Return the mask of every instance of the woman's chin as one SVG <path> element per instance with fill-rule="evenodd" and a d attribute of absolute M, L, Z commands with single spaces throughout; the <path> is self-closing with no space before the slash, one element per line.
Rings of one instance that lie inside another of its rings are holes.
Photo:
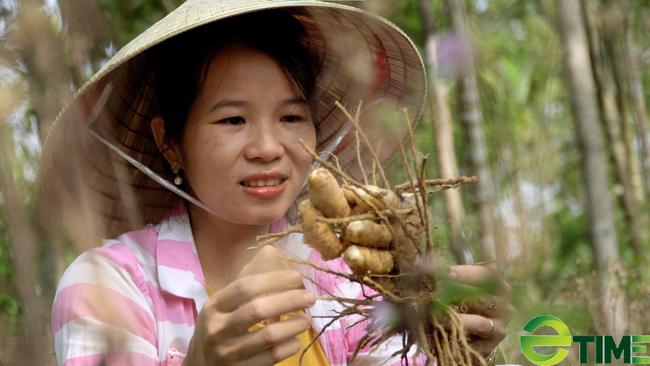
<path fill-rule="evenodd" d="M 272 224 L 276 222 L 284 217 L 284 213 L 276 212 L 265 212 L 261 213 L 251 213 L 248 215 L 242 215 L 229 221 L 242 225 L 249 226 L 267 226 Z"/>
<path fill-rule="evenodd" d="M 272 224 L 283 218 L 283 214 L 278 216 L 273 216 L 260 218 L 253 223 L 252 225 L 257 226 L 271 225 Z"/>
<path fill-rule="evenodd" d="M 213 209 L 217 216 L 213 216 L 193 205 L 191 211 L 194 210 L 202 211 L 200 216 L 205 216 L 210 221 L 216 220 L 221 222 L 233 224 L 241 226 L 267 226 L 276 222 L 284 217 L 285 211 L 275 209 L 261 210 L 256 210 L 245 212 L 238 212 L 234 214 L 231 212 L 226 212 L 213 208 L 209 205 Z"/>

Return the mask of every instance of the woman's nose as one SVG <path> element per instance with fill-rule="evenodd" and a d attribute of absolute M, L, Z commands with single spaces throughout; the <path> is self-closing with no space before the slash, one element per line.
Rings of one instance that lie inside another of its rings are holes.
<path fill-rule="evenodd" d="M 245 151 L 245 157 L 251 160 L 272 161 L 280 157 L 284 154 L 284 147 L 282 143 L 282 133 L 281 129 L 275 126 L 271 127 L 269 126 L 264 128 L 257 126 L 251 126 L 251 137 Z"/>

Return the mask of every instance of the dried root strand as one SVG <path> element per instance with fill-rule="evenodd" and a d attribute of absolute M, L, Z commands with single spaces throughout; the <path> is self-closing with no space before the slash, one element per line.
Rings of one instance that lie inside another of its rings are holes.
<path fill-rule="evenodd" d="M 293 226 L 280 233 L 273 233 L 260 235 L 255 238 L 258 243 L 257 247 L 261 247 L 266 245 L 270 245 L 284 238 L 293 233 L 302 233 L 302 225 L 298 224 L 298 225 Z"/>
<path fill-rule="evenodd" d="M 418 326 L 418 333 L 419 343 L 421 344 L 424 351 L 427 356 L 427 358 L 431 360 L 435 359 L 435 357 L 431 351 L 431 348 L 427 337 L 425 333 L 424 326 L 421 322 Z"/>
<path fill-rule="evenodd" d="M 294 263 L 300 265 L 306 265 L 315 269 L 319 271 L 333 275 L 337 277 L 342 277 L 347 279 L 352 282 L 359 282 L 355 275 L 347 273 L 343 273 L 335 271 L 325 267 L 317 265 L 312 262 L 303 260 L 297 258 L 280 255 L 280 258 L 285 261 L 290 263 Z"/>
<path fill-rule="evenodd" d="M 435 187 L 439 189 L 435 190 L 427 192 L 429 193 L 434 193 L 440 191 L 449 189 L 453 189 L 465 184 L 474 184 L 478 182 L 478 177 L 474 176 L 470 177 L 462 176 L 455 179 L 428 179 L 423 182 L 426 187 Z M 397 193 L 406 192 L 412 192 L 415 190 L 413 186 L 418 187 L 415 183 L 415 181 L 413 185 L 409 182 L 398 185 L 394 187 Z"/>
<path fill-rule="evenodd" d="M 362 279 L 364 284 L 368 284 L 369 285 L 383 295 L 384 298 L 393 303 L 399 303 L 405 300 L 396 294 L 395 283 L 391 281 L 385 281 L 388 279 L 383 277 L 373 276 L 373 280 L 368 276 L 364 276 Z"/>
<path fill-rule="evenodd" d="M 458 313 L 452 309 L 449 309 L 448 315 L 450 316 L 452 327 L 459 330 L 462 332 L 458 338 L 458 342 L 456 343 L 461 343 L 464 351 L 466 355 L 465 359 L 470 358 L 468 365 L 473 365 L 472 360 L 476 360 L 478 362 L 483 366 L 487 366 L 484 358 L 476 351 L 470 346 L 466 336 L 464 333 L 464 327 L 461 319 Z"/>
<path fill-rule="evenodd" d="M 433 243 L 431 239 L 429 210 L 427 193 L 423 182 L 425 181 L 426 177 L 426 163 L 428 159 L 428 154 L 422 158 L 422 165 L 420 171 L 420 177 L 418 181 L 419 186 L 420 190 L 420 194 L 423 204 L 423 215 L 422 219 L 424 228 L 425 230 L 426 248 L 427 253 L 433 254 Z"/>
<path fill-rule="evenodd" d="M 317 221 L 329 224 L 336 225 L 341 225 L 348 224 L 354 221 L 361 221 L 365 220 L 380 221 L 382 218 L 373 212 L 368 212 L 356 215 L 353 209 L 350 214 L 352 215 L 345 218 L 333 218 L 333 219 L 322 217 L 318 217 Z M 385 217 L 393 217 L 394 213 L 399 216 L 412 214 L 413 210 L 411 209 L 403 209 L 401 210 L 394 210 L 396 211 L 386 210 L 380 211 L 380 214 Z"/>
<path fill-rule="evenodd" d="M 356 186 L 362 186 L 362 184 L 358 182 L 338 167 L 321 158 L 318 154 L 305 143 L 304 140 L 300 139 L 299 142 L 304 149 L 313 157 L 315 161 L 319 163 L 324 167 L 334 174 L 340 177 L 341 179 L 349 184 Z"/>
<path fill-rule="evenodd" d="M 303 365 L 303 359 L 308 350 L 312 347 L 312 346 L 329 327 L 337 321 L 339 321 L 340 317 L 337 317 L 332 319 L 327 323 L 325 325 L 317 335 L 305 346 L 300 355 L 299 361 L 299 365 Z"/>
<path fill-rule="evenodd" d="M 375 150 L 364 131 L 360 127 L 358 118 L 355 119 L 337 100 L 335 104 L 346 116 L 350 122 L 354 125 L 355 129 L 357 130 L 368 150 L 371 154 L 374 161 L 380 162 L 377 151 Z M 378 164 L 377 167 L 379 171 L 383 183 L 385 187 L 390 187 L 389 182 L 386 176 L 381 164 Z"/>
<path fill-rule="evenodd" d="M 398 209 L 400 200 L 394 192 L 371 185 L 366 185 L 365 187 L 355 189 L 355 194 L 359 199 L 356 200 L 358 205 L 367 212 L 373 211 L 372 206 L 376 207 L 377 210 L 382 211 L 390 207 Z M 379 196 L 381 199 L 374 198 Z"/>

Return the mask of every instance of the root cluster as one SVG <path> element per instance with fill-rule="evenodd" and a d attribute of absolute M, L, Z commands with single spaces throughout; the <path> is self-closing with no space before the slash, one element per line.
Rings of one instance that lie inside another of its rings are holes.
<path fill-rule="evenodd" d="M 367 320 L 367 333 L 356 346 L 354 357 L 361 348 L 377 346 L 398 334 L 402 334 L 403 348 L 394 354 L 408 361 L 407 354 L 416 346 L 416 354 L 424 354 L 431 365 L 434 361 L 439 365 L 463 365 L 484 364 L 483 359 L 469 346 L 456 306 L 443 302 L 437 295 L 449 271 L 444 259 L 432 242 L 428 195 L 465 184 L 478 182 L 476 177 L 462 177 L 452 180 L 426 179 L 426 155 L 418 165 L 412 130 L 409 122 L 411 161 L 401 143 L 401 155 L 409 181 L 391 188 L 378 158 L 377 152 L 359 126 L 359 106 L 354 117 L 339 105 L 354 126 L 358 147 L 362 142 L 374 157 L 371 174 L 375 182 L 378 169 L 382 186 L 368 184 L 367 177 L 361 183 L 349 176 L 336 164 L 320 158 L 318 154 L 303 143 L 303 147 L 323 166 L 312 171 L 308 177 L 309 197 L 298 206 L 301 224 L 279 234 L 262 235 L 258 239 L 260 245 L 272 244 L 291 233 L 302 232 L 304 243 L 317 250 L 325 261 L 342 257 L 351 269 L 351 273 L 339 273 L 313 263 L 285 257 L 287 261 L 305 264 L 372 289 L 364 299 L 343 299 L 330 294 L 327 299 L 341 303 L 344 310 L 330 320 L 329 325 L 343 317 L 355 314 L 361 316 L 361 322 Z M 390 310 L 391 317 L 372 316 L 381 308 Z M 442 318 L 451 325 L 444 329 Z M 360 170 L 366 174 L 359 157 Z"/>

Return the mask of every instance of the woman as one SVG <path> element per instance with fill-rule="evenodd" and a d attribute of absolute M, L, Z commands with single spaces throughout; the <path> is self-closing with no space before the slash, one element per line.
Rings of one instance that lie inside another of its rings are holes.
<path fill-rule="evenodd" d="M 337 308 L 332 303 L 316 299 L 325 291 L 355 298 L 361 289 L 311 268 L 290 267 L 278 259 L 278 251 L 342 272 L 349 270 L 341 260 L 325 262 L 294 234 L 275 248 L 252 250 L 257 234 L 284 230 L 313 161 L 298 141 L 318 150 L 345 132 L 344 119 L 333 106 L 335 100 L 356 105 L 360 99 L 381 100 L 383 106 L 413 106 L 412 118 L 417 121 L 424 98 L 424 74 L 421 60 L 410 41 L 391 24 L 351 8 L 326 3 L 189 1 L 128 45 L 82 89 L 77 98 L 61 116 L 47 143 L 43 160 L 44 182 L 65 214 L 73 219 L 81 201 L 110 226 L 96 231 L 113 236 L 144 221 L 161 223 L 123 234 L 80 256 L 69 268 L 61 280 L 53 308 L 53 331 L 58 364 L 267 365 L 297 361 L 296 354 L 314 339 Z M 490 362 L 512 315 L 507 284 L 498 278 L 490 293 L 476 298 L 473 314 L 462 315 L 474 348 Z M 366 327 L 352 316 L 331 325 L 306 353 L 305 365 L 346 365 Z M 142 173 L 119 160 L 123 158 L 169 176 L 191 201 L 176 200 Z M 354 361 L 359 364 L 401 363 L 392 353 L 401 347 L 401 339 L 394 339 L 378 349 L 362 349 Z M 474 287 L 495 279 L 490 270 L 477 266 L 453 267 L 451 278 Z M 367 129 L 387 132 L 370 135 L 383 144 L 384 161 L 394 155 L 396 139 L 390 140 L 388 128 L 377 121 L 379 112 L 363 114 Z M 348 172 L 359 175 L 349 164 L 354 154 L 344 138 L 334 151 Z M 62 145 L 79 149 L 80 162 L 59 155 Z M 88 121 L 80 130 L 69 127 L 77 120 Z M 347 61 L 362 62 L 363 68 L 346 65 Z M 80 182 L 81 195 L 69 185 Z"/>

